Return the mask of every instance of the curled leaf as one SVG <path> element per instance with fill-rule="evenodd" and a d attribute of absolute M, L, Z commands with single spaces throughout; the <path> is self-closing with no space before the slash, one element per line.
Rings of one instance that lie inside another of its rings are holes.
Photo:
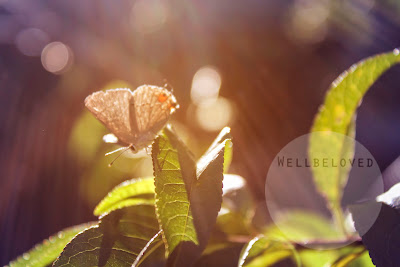
<path fill-rule="evenodd" d="M 150 204 L 154 203 L 154 185 L 153 176 L 148 178 L 142 178 L 144 179 L 137 178 L 126 181 L 117 186 L 111 191 L 108 194 L 96 207 L 94 211 L 94 215 L 98 216 L 112 211 L 121 208 L 139 204 Z M 146 195 L 150 195 L 150 197 L 146 198 Z"/>

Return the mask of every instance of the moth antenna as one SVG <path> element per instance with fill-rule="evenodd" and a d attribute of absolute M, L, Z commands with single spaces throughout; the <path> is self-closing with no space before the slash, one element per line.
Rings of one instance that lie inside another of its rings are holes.
<path fill-rule="evenodd" d="M 116 160 L 124 153 L 128 150 L 132 148 L 134 148 L 134 147 L 131 143 L 129 146 L 120 148 L 111 152 L 107 153 L 106 156 L 116 152 L 122 150 L 122 152 L 118 154 L 118 156 L 113 159 L 108 165 L 108 167 L 111 167 Z"/>
<path fill-rule="evenodd" d="M 164 87 L 163 85 L 164 88 L 168 88 L 169 85 L 167 79 L 163 79 L 164 83 Z"/>
<path fill-rule="evenodd" d="M 122 150 L 126 149 L 128 147 L 121 147 L 105 154 L 105 156 L 107 156 L 115 153 Z"/>
<path fill-rule="evenodd" d="M 164 79 L 164 86 L 163 87 L 170 91 L 172 94 L 173 92 L 174 91 L 172 86 L 168 83 L 167 79 Z"/>

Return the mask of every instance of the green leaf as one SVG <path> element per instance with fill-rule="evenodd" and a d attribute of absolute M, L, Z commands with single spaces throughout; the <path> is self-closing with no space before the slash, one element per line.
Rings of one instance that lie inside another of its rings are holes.
<path fill-rule="evenodd" d="M 344 267 L 349 266 L 349 264 L 357 259 L 363 255 L 366 251 L 365 247 L 357 247 L 359 248 L 355 248 L 352 252 L 345 255 L 344 255 L 335 261 L 331 266 L 332 267 Z"/>
<path fill-rule="evenodd" d="M 119 208 L 142 204 L 154 204 L 154 180 L 152 176 L 148 178 L 139 179 L 137 178 L 133 179 L 124 182 L 117 186 L 111 191 L 108 194 L 96 207 L 94 211 L 94 215 L 98 216 L 102 214 L 108 213 Z M 151 199 L 143 197 L 146 195 L 151 195 Z"/>
<path fill-rule="evenodd" d="M 214 144 L 198 162 L 196 166 L 191 153 L 175 134 L 170 127 L 166 127 L 162 133 L 155 141 L 152 149 L 155 183 L 156 212 L 169 256 L 168 260 L 171 265 L 182 266 L 187 266 L 197 258 L 205 247 L 211 232 L 215 224 L 217 215 L 222 203 L 223 158 L 227 139 Z"/>
<path fill-rule="evenodd" d="M 224 233 L 230 235 L 250 235 L 249 224 L 246 219 L 247 218 L 243 218 L 242 214 L 238 212 L 234 212 L 229 210 L 225 208 L 221 208 L 221 210 L 217 218 L 217 225 L 219 230 Z"/>
<path fill-rule="evenodd" d="M 354 65 L 348 70 L 342 73 L 333 83 L 326 95 L 324 102 L 315 118 L 310 139 L 309 155 L 311 159 L 320 158 L 321 154 L 328 155 L 333 159 L 339 159 L 345 155 L 353 157 L 354 143 L 344 136 L 354 137 L 354 125 L 352 122 L 355 117 L 356 110 L 366 92 L 374 82 L 378 79 L 381 74 L 393 65 L 399 62 L 400 58 L 399 52 L 397 49 L 392 52 L 371 57 Z M 313 167 L 314 181 L 318 190 L 325 196 L 336 220 L 342 227 L 342 213 L 340 205 L 343 189 L 347 182 L 349 169 L 344 168 L 340 171 L 334 167 L 323 168 Z"/>
<path fill-rule="evenodd" d="M 328 266 L 337 259 L 338 255 L 338 251 L 336 250 L 322 250 L 306 249 L 299 252 L 300 257 L 302 264 L 303 267 L 327 266 Z"/>
<path fill-rule="evenodd" d="M 136 267 L 142 264 L 145 259 L 146 255 L 148 255 L 152 254 L 155 250 L 159 249 L 159 247 L 163 247 L 163 243 L 164 244 L 161 238 L 162 229 L 158 233 L 149 240 L 143 249 L 142 249 L 132 265 L 132 267 Z"/>
<path fill-rule="evenodd" d="M 308 242 L 310 240 L 335 240 L 339 238 L 340 234 L 331 223 L 329 219 L 322 216 L 314 212 L 302 210 L 290 210 L 290 211 L 280 213 L 274 220 L 276 225 L 271 226 L 265 230 L 264 234 L 269 237 L 289 239 L 295 242 L 302 243 Z"/>
<path fill-rule="evenodd" d="M 322 250 L 306 249 L 302 249 L 298 252 L 302 263 L 302 267 L 327 266 L 337 266 L 360 267 L 370 267 L 374 266 L 369 258 L 368 254 L 364 246 L 352 244 L 345 247 L 332 250 Z M 338 264 L 340 265 L 333 265 Z"/>
<path fill-rule="evenodd" d="M 222 244 L 217 244 L 213 246 L 207 246 L 207 248 L 202 255 L 196 262 L 194 266 L 197 267 L 205 267 L 203 266 L 211 267 L 232 266 L 236 266 L 242 249 L 245 243 L 224 243 Z"/>
<path fill-rule="evenodd" d="M 271 266 L 276 263 L 285 259 L 291 257 L 297 265 L 299 265 L 298 260 L 297 254 L 293 247 L 290 243 L 279 240 L 280 241 L 272 240 L 263 236 L 258 236 L 250 241 L 242 250 L 238 264 L 238 267 L 246 266 L 247 267 L 266 267 Z"/>
<path fill-rule="evenodd" d="M 350 267 L 375 267 L 375 266 L 372 261 L 369 255 L 368 251 L 365 251 L 362 255 L 353 261 L 347 266 Z"/>
<path fill-rule="evenodd" d="M 158 249 L 163 249 L 162 245 L 160 246 L 159 226 L 155 215 L 154 206 L 144 204 L 121 209 L 115 210 L 101 218 L 99 224 L 92 227 L 79 234 L 68 244 L 53 265 L 56 266 L 131 266 L 139 255 L 143 258 L 143 249 L 153 252 Z"/>
<path fill-rule="evenodd" d="M 233 155 L 233 145 L 231 139 L 228 139 L 225 143 L 224 163 L 223 166 L 224 173 L 227 173 L 229 169 L 230 165 L 232 161 Z"/>
<path fill-rule="evenodd" d="M 163 233 L 163 237 L 166 242 L 166 248 L 168 255 L 178 246 L 180 242 L 192 242 L 194 246 L 198 246 L 199 242 L 193 219 L 189 193 L 191 192 L 191 188 L 196 179 L 196 174 L 195 163 L 192 156 L 183 143 L 181 143 L 169 128 L 165 128 L 161 135 L 157 138 L 152 146 L 152 153 L 155 181 L 155 195 L 156 213 Z"/>
<path fill-rule="evenodd" d="M 37 245 L 29 251 L 25 253 L 13 261 L 9 263 L 9 267 L 16 267 L 20 266 L 23 267 L 28 266 L 35 267 L 46 266 L 52 263 L 57 257 L 61 252 L 67 243 L 71 241 L 72 238 L 80 232 L 93 225 L 95 223 L 87 223 L 64 229 L 55 235 L 45 240 L 40 244 Z"/>
<path fill-rule="evenodd" d="M 233 145 L 231 140 L 232 138 L 230 132 L 231 129 L 228 127 L 224 127 L 221 131 L 217 137 L 213 142 L 205 154 L 205 155 L 222 143 L 225 143 L 224 160 L 224 173 L 227 173 L 231 163 L 233 155 Z"/>
<path fill-rule="evenodd" d="M 321 107 L 319 112 L 316 116 L 312 130 L 315 131 L 332 131 L 344 134 L 346 133 L 357 108 L 364 95 L 371 85 L 378 79 L 381 74 L 395 64 L 399 62 L 400 58 L 399 52 L 396 48 L 393 52 L 377 55 L 366 59 L 352 66 L 346 71 L 341 74 L 333 83 L 326 95 L 324 103 Z"/>

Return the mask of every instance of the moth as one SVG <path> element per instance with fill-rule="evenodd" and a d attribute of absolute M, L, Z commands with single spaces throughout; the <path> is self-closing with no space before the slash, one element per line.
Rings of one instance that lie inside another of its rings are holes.
<path fill-rule="evenodd" d="M 118 151 L 122 149 L 137 151 L 150 145 L 158 134 L 167 123 L 171 115 L 179 106 L 175 97 L 167 88 L 150 85 L 142 85 L 132 92 L 129 88 L 125 88 L 94 92 L 85 99 L 85 105 L 92 114 L 107 127 L 116 138 L 118 138 L 118 143 L 126 147 L 116 150 Z"/>

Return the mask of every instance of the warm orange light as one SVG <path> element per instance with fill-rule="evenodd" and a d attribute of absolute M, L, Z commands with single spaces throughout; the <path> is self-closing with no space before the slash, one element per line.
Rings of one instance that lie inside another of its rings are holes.
<path fill-rule="evenodd" d="M 150 33 L 156 31 L 162 28 L 165 23 L 167 19 L 168 11 L 166 6 L 165 1 L 155 0 L 137 0 L 133 6 L 131 13 L 130 21 L 132 26 L 136 32 L 143 33 L 141 34 Z"/>
<path fill-rule="evenodd" d="M 218 97 L 221 84 L 221 77 L 219 73 L 215 67 L 209 66 L 205 66 L 207 67 L 203 67 L 197 71 L 193 78 L 191 92 L 191 99 L 195 104 L 199 104 L 204 101 L 208 101 L 212 100 L 215 101 Z"/>
<path fill-rule="evenodd" d="M 196 112 L 195 114 L 198 125 L 205 130 L 210 131 L 219 131 L 224 127 L 230 124 L 233 119 L 233 109 L 232 105 L 229 100 L 224 98 L 220 97 L 215 100 L 204 101 L 201 105 L 197 106 Z"/>
<path fill-rule="evenodd" d="M 291 38 L 295 41 L 303 43 L 316 43 L 321 41 L 325 39 L 328 29 L 327 20 L 330 12 L 328 3 L 325 1 L 317 1 L 313 0 L 311 1 L 299 1 L 294 4 L 291 9 L 287 15 L 286 32 L 290 38 Z"/>

